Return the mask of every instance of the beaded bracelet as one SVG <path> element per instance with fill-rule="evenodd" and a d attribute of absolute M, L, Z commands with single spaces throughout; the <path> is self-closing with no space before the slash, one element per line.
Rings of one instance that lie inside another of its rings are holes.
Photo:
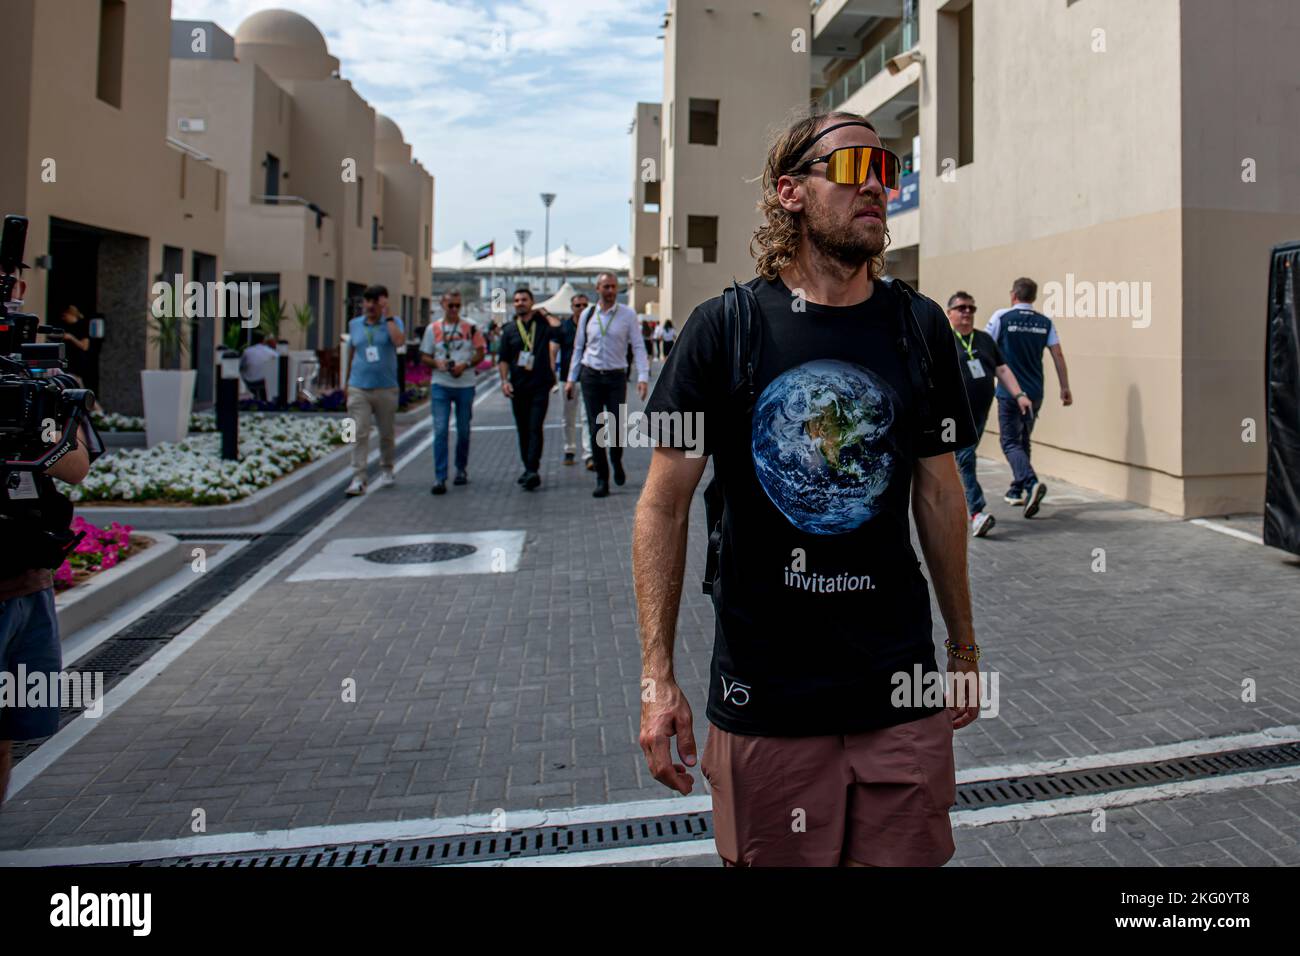
<path fill-rule="evenodd" d="M 951 639 L 946 639 L 944 644 L 949 653 L 949 656 L 962 660 L 975 663 L 980 659 L 981 651 L 977 644 L 970 644 L 966 645 L 954 643 Z M 962 651 L 971 652 L 974 656 L 961 653 Z"/>

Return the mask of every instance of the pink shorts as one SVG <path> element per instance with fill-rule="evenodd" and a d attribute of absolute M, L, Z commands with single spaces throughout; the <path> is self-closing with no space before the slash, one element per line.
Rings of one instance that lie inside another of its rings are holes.
<path fill-rule="evenodd" d="M 840 866 L 849 861 L 874 866 L 940 866 L 949 860 L 955 851 L 948 812 L 955 801 L 952 715 L 946 711 L 914 721 L 858 734 L 805 737 L 766 737 L 731 734 L 711 724 L 700 766 L 712 789 L 714 837 L 722 860 L 738 866 Z"/>

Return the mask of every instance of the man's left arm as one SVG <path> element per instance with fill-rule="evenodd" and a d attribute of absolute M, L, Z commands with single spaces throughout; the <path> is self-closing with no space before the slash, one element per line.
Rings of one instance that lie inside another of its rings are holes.
<path fill-rule="evenodd" d="M 649 364 L 644 339 L 640 333 L 640 329 L 633 312 L 629 318 L 630 335 L 638 377 L 637 389 L 640 399 L 644 401 L 648 392 Z"/>
<path fill-rule="evenodd" d="M 47 474 L 69 484 L 80 484 L 87 477 L 90 467 L 90 462 L 88 452 L 89 438 L 83 425 L 79 430 L 74 448 L 53 465 L 47 469 Z M 56 442 L 62 437 L 60 432 Z"/>
<path fill-rule="evenodd" d="M 967 564 L 967 522 L 965 494 L 952 452 L 916 459 L 912 498 L 912 507 L 918 536 L 949 638 L 954 644 L 975 645 Z M 978 717 L 979 703 L 968 698 L 961 707 L 951 706 L 954 730 L 965 726 Z M 978 674 L 978 664 L 948 655 L 948 671 Z"/>

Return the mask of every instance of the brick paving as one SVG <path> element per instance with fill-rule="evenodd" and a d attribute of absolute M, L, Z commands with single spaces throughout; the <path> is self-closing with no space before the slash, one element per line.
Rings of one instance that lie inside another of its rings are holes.
<path fill-rule="evenodd" d="M 513 483 L 520 469 L 507 403 L 496 394 L 478 407 L 470 465 L 471 486 L 434 499 L 429 455 L 400 472 L 397 488 L 372 494 L 303 558 L 332 538 L 498 529 L 528 532 L 517 573 L 289 584 L 279 574 L 0 810 L 0 850 L 191 836 L 192 811 L 203 808 L 210 833 L 584 805 L 668 796 L 649 776 L 635 742 L 639 708 L 639 656 L 630 568 L 631 518 L 650 452 L 628 451 L 629 484 L 605 500 L 593 500 L 591 473 L 561 466 L 561 430 L 548 427 L 542 489 L 530 496 Z M 1000 673 L 1000 711 L 957 734 L 958 767 L 1091 755 L 1297 723 L 1300 714 L 1299 563 L 1283 554 L 1055 481 L 1041 518 L 1026 522 L 1000 501 L 1005 465 L 980 463 L 999 524 L 991 537 L 971 544 L 971 576 L 984 664 Z M 1113 810 L 1108 834 L 1091 834 L 1086 816 L 958 830 L 959 864 L 1255 862 L 1295 863 L 1300 822 L 1275 804 L 1296 805 L 1296 785 L 1288 784 Z M 703 550 L 702 505 L 696 496 L 677 652 L 677 675 L 695 709 L 701 745 L 713 610 L 698 588 Z M 340 689 L 345 677 L 356 680 L 357 700 L 345 704 Z M 1258 701 L 1241 702 L 1242 680 L 1257 681 Z M 1092 570 L 1102 548 L 1106 571 Z"/>

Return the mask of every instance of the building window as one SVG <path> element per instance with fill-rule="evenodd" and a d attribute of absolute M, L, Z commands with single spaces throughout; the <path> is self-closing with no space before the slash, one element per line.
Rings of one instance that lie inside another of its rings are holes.
<path fill-rule="evenodd" d="M 280 160 L 272 154 L 267 153 L 264 163 L 265 171 L 264 193 L 267 204 L 276 204 L 275 197 L 279 197 L 280 173 Z"/>
<path fill-rule="evenodd" d="M 364 198 L 364 177 L 358 176 L 357 181 L 357 186 L 356 223 L 357 229 L 362 228 L 363 220 Z"/>
<path fill-rule="evenodd" d="M 378 217 L 372 216 L 371 233 L 372 249 L 378 249 L 379 245 L 380 223 Z"/>
<path fill-rule="evenodd" d="M 648 287 L 657 287 L 659 278 L 659 260 L 655 257 L 643 256 L 642 277 L 643 284 Z"/>
<path fill-rule="evenodd" d="M 659 210 L 661 194 L 660 183 L 656 181 L 643 183 L 644 189 L 643 212 L 650 213 L 657 213 Z"/>
<path fill-rule="evenodd" d="M 121 108 L 126 10 L 124 0 L 101 0 L 100 11 L 97 86 L 97 98 L 117 108 Z"/>
<path fill-rule="evenodd" d="M 717 262 L 717 250 L 718 216 L 701 216 L 689 215 L 688 220 L 688 262 L 693 261 L 712 263 Z M 698 259 L 693 258 L 698 255 Z"/>
<path fill-rule="evenodd" d="M 700 99 L 690 98 L 688 143 L 716 146 L 718 142 L 718 125 L 719 101 L 715 99 Z"/>

